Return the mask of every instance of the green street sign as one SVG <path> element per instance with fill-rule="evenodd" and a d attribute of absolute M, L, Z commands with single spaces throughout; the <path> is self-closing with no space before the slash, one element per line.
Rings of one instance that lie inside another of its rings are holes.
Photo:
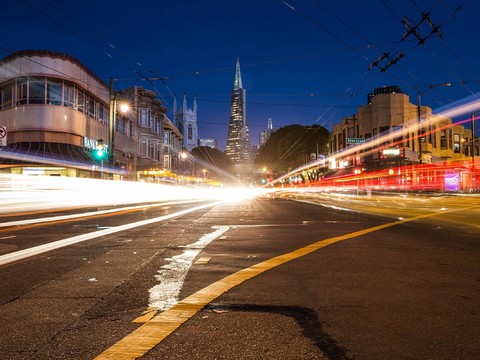
<path fill-rule="evenodd" d="M 347 144 L 358 144 L 366 142 L 364 138 L 347 138 L 346 141 Z"/>

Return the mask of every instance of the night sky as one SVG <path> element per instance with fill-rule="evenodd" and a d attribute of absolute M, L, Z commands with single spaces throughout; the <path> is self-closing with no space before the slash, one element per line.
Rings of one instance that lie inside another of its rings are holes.
<path fill-rule="evenodd" d="M 102 79 L 116 78 L 115 89 L 138 85 L 156 91 L 167 107 L 170 119 L 174 93 L 181 100 L 186 93 L 189 107 L 193 106 L 193 96 L 197 96 L 199 137 L 217 139 L 221 150 L 225 149 L 236 58 L 240 58 L 243 86 L 247 92 L 247 112 L 252 144 L 258 144 L 258 132 L 266 128 L 268 118 L 273 118 L 274 129 L 291 124 L 321 124 L 330 129 L 344 117 L 356 113 L 358 106 L 367 104 L 367 95 L 376 87 L 398 85 L 410 96 L 413 103 L 417 100 L 415 87 L 422 91 L 435 84 L 452 82 L 452 86 L 435 88 L 422 95 L 422 104 L 430 106 L 435 111 L 472 98 L 480 91 L 480 73 L 479 26 L 480 1 L 448 0 L 321 0 L 317 1 L 301 0 L 145 0 L 141 1 L 77 0 L 19 0 L 2 7 L 0 58 L 18 50 L 37 49 L 64 52 L 76 58 Z M 466 112 L 454 121 L 471 117 Z"/>

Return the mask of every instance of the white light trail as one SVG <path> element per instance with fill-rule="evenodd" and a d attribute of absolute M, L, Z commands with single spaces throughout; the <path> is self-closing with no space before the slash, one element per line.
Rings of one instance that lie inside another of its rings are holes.
<path fill-rule="evenodd" d="M 168 201 L 207 200 L 228 200 L 235 201 L 258 195 L 259 189 L 249 188 L 240 188 L 192 187 L 176 185 L 167 185 L 150 183 L 106 180 L 39 176 L 13 175 L 0 174 L 0 214 L 10 214 L 16 212 L 23 212 L 71 207 L 104 206 L 149 203 Z"/>
<path fill-rule="evenodd" d="M 419 124 L 417 115 L 414 118 L 407 120 L 402 128 L 397 131 L 386 134 L 375 138 L 367 139 L 365 143 L 352 146 L 334 154 L 330 155 L 325 159 L 320 159 L 301 166 L 293 170 L 272 182 L 273 183 L 286 179 L 308 169 L 317 167 L 333 158 L 339 159 L 354 155 L 361 152 L 363 156 L 379 149 L 377 148 L 387 143 L 391 143 L 396 139 L 401 137 L 405 138 L 407 134 L 413 133 L 417 133 L 419 129 L 425 127 L 425 123 Z M 469 115 L 480 110 L 480 92 L 464 99 L 456 101 L 452 104 L 440 108 L 438 112 L 430 114 L 427 124 L 434 125 L 446 118 L 452 119 L 467 114 Z M 452 123 L 454 126 L 456 123 Z"/>
<path fill-rule="evenodd" d="M 0 228 L 5 227 L 19 226 L 33 224 L 75 219 L 80 218 L 96 216 L 104 214 L 110 214 L 125 211 L 141 209 L 145 209 L 154 207 L 185 204 L 202 201 L 200 200 L 193 200 L 189 201 L 185 201 L 167 202 L 162 203 L 148 204 L 136 206 L 117 208 L 106 210 L 94 211 L 76 214 L 56 216 L 50 217 L 21 220 L 0 223 Z"/>
<path fill-rule="evenodd" d="M 217 201 L 184 210 L 163 216 L 118 226 L 68 238 L 22 250 L 0 256 L 0 266 L 33 256 L 61 248 L 78 243 L 104 236 L 146 225 L 171 219 L 177 217 L 199 210 L 225 203 L 225 201 Z"/>

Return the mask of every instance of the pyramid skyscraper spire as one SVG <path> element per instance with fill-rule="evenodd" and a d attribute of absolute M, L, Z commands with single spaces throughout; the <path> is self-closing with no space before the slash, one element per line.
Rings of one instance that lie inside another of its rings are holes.
<path fill-rule="evenodd" d="M 241 76 L 240 66 L 240 62 L 238 58 L 237 57 L 236 66 L 235 75 L 234 88 L 232 89 L 236 90 L 241 89 L 243 88 Z"/>
<path fill-rule="evenodd" d="M 232 161 L 236 169 L 237 177 L 241 180 L 248 181 L 251 176 L 251 149 L 248 125 L 247 126 L 246 105 L 246 90 L 243 88 L 240 69 L 240 62 L 238 58 L 236 64 L 234 85 L 231 94 L 231 107 L 226 150 L 226 154 Z"/>

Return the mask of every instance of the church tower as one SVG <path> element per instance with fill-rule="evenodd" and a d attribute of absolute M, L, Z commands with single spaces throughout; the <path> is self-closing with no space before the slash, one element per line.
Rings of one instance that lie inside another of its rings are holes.
<path fill-rule="evenodd" d="M 235 76 L 233 89 L 231 93 L 231 106 L 226 151 L 226 156 L 233 161 L 238 177 L 242 180 L 248 181 L 251 176 L 251 147 L 246 112 L 246 90 L 242 87 L 242 82 L 239 59 L 237 59 L 236 64 Z"/>
<path fill-rule="evenodd" d="M 197 106 L 196 97 L 194 97 L 193 109 L 188 108 L 187 105 L 186 94 L 183 98 L 183 103 L 181 107 L 177 109 L 177 105 L 176 98 L 174 98 L 173 110 L 175 122 L 176 127 L 180 130 L 183 136 L 183 147 L 190 151 L 194 148 L 199 146 L 198 132 L 197 123 Z"/>

